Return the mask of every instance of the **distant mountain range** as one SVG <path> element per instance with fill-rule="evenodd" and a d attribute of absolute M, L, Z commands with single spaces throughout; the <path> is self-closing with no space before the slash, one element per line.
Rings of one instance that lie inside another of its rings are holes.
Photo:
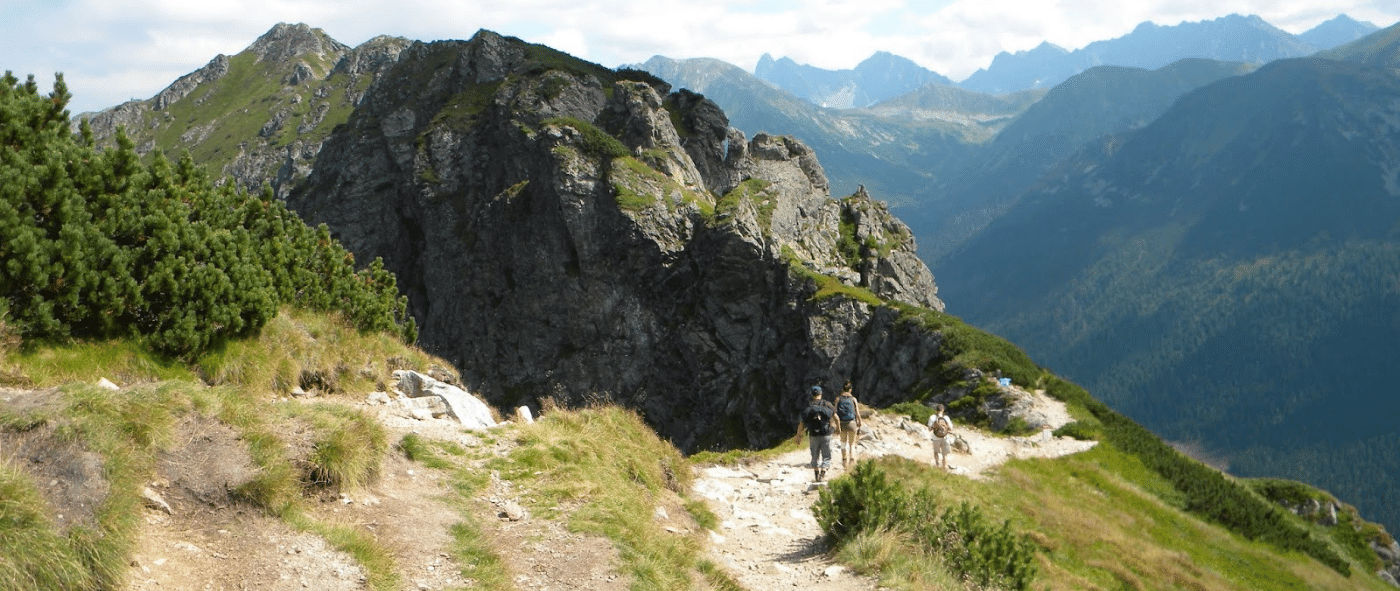
<path fill-rule="evenodd" d="M 1030 88 L 1052 87 L 1074 75 L 1095 66 L 1111 65 L 1156 69 L 1186 58 L 1201 58 L 1221 61 L 1260 64 L 1280 59 L 1306 56 L 1342 43 L 1353 41 L 1377 30 L 1376 26 L 1341 16 L 1301 35 L 1296 36 L 1276 28 L 1257 16 L 1231 15 L 1207 21 L 1183 23 L 1175 26 L 1161 26 L 1148 22 L 1142 23 L 1129 34 L 1115 39 L 1094 42 L 1072 52 L 1047 43 L 1027 52 L 999 53 L 988 68 L 979 70 L 960 83 L 961 87 L 982 92 L 1001 93 Z M 1304 38 L 1330 44 L 1318 45 Z"/>
<path fill-rule="evenodd" d="M 928 84 L 953 85 L 952 80 L 919 66 L 911 60 L 885 52 L 878 52 L 852 69 L 832 71 L 798 63 L 786 57 L 776 60 L 764 53 L 757 64 L 754 75 L 819 106 L 839 109 L 866 107 L 882 101 L 915 91 Z"/>
<path fill-rule="evenodd" d="M 751 136 L 760 132 L 796 135 L 822 155 L 821 162 L 832 182 L 832 194 L 851 194 L 860 184 L 891 204 L 914 204 L 926 187 L 941 181 L 943 175 L 960 167 L 968 146 L 988 141 L 997 131 L 1044 94 L 1041 90 L 996 97 L 938 85 L 928 86 L 869 109 L 834 109 L 818 107 L 757 78 L 738 67 L 716 59 L 700 58 L 677 60 L 657 56 L 636 66 L 676 85 L 705 95 L 723 108 L 731 124 Z"/>
<path fill-rule="evenodd" d="M 853 70 L 827 70 L 797 63 L 787 57 L 775 59 L 765 54 L 753 72 L 756 76 L 816 105 L 837 108 L 861 108 L 916 89 L 922 84 L 956 85 L 970 91 L 997 94 L 1033 89 L 1048 89 L 1094 66 L 1113 65 L 1155 70 L 1182 59 L 1195 58 L 1258 64 L 1284 58 L 1301 57 L 1354 41 L 1379 29 L 1376 25 L 1340 15 L 1298 35 L 1287 33 L 1254 16 L 1230 15 L 1212 20 L 1163 26 L 1146 21 L 1123 37 L 1091 43 L 1083 48 L 1071 51 L 1047 42 L 1031 50 L 997 54 L 989 66 L 956 83 L 909 60 L 880 51 Z"/>
<path fill-rule="evenodd" d="M 1238 475 L 1279 475 L 1309 482 L 1351 499 L 1392 527 L 1400 521 L 1393 500 L 1400 496 L 1400 405 L 1391 394 L 1400 346 L 1400 130 L 1400 75 L 1389 66 L 1400 45 L 1400 24 L 1317 58 L 1277 60 L 1245 75 L 1226 77 L 1186 93 L 1146 127 L 1096 139 L 1057 163 L 976 234 L 934 266 L 945 301 L 968 321 L 1011 339 L 1047 366 L 1076 380 L 1160 434 L 1218 452 Z"/>

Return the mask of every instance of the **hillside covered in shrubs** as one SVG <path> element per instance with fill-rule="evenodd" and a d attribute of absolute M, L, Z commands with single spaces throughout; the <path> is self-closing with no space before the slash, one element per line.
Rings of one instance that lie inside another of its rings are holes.
<path fill-rule="evenodd" d="M 159 153 L 143 162 L 123 135 L 115 149 L 98 151 L 85 121 L 78 135 L 71 133 L 67 87 L 59 75 L 50 94 L 42 96 L 32 76 L 22 84 L 8 71 L 0 84 L 0 188 L 0 314 L 26 341 L 138 336 L 162 354 L 189 358 L 229 338 L 254 334 L 285 304 L 315 310 L 338 311 L 362 330 L 393 331 L 409 342 L 416 339 L 415 323 L 407 314 L 407 299 L 396 291 L 395 278 L 377 261 L 357 271 L 353 256 L 331 237 L 327 227 L 311 228 L 268 193 L 253 197 L 229 185 L 217 186 L 187 155 L 173 163 Z"/>

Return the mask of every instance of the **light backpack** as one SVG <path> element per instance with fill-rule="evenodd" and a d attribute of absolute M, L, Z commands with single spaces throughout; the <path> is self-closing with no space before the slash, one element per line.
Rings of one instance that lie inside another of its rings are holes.
<path fill-rule="evenodd" d="M 841 396 L 837 402 L 837 416 L 843 421 L 847 422 L 856 420 L 856 407 L 854 397 L 846 396 Z"/>
<path fill-rule="evenodd" d="M 943 438 L 947 436 L 951 429 L 946 417 L 939 417 L 934 423 L 932 427 L 932 433 L 935 438 Z"/>

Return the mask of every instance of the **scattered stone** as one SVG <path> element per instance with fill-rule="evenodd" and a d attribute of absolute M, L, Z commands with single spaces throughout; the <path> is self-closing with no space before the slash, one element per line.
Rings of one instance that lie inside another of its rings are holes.
<path fill-rule="evenodd" d="M 152 509 L 161 511 L 167 514 L 173 514 L 171 507 L 156 491 L 149 487 L 143 487 L 142 494 L 143 500 L 146 506 Z"/>
<path fill-rule="evenodd" d="M 503 517 L 514 522 L 522 521 L 528 517 L 526 510 L 517 503 L 513 501 L 506 501 L 500 504 L 501 511 L 498 516 Z"/>
<path fill-rule="evenodd" d="M 178 541 L 172 544 L 175 548 L 192 553 L 203 553 L 203 550 L 191 543 L 183 541 Z"/>
<path fill-rule="evenodd" d="M 709 478 L 753 478 L 754 476 L 751 472 L 731 469 L 723 466 L 713 466 L 702 469 L 702 474 Z"/>

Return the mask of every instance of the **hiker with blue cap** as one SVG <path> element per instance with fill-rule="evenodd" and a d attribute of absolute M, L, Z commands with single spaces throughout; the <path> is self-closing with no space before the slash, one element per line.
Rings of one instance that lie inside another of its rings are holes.
<path fill-rule="evenodd" d="M 821 386 L 811 386 L 811 401 L 808 407 L 802 412 L 800 425 L 794 440 L 799 442 L 804 429 L 809 437 L 809 445 L 816 482 L 822 482 L 830 465 L 832 455 L 831 442 L 833 434 L 840 434 L 840 425 L 834 418 L 837 408 L 830 402 L 822 399 L 823 392 Z"/>

